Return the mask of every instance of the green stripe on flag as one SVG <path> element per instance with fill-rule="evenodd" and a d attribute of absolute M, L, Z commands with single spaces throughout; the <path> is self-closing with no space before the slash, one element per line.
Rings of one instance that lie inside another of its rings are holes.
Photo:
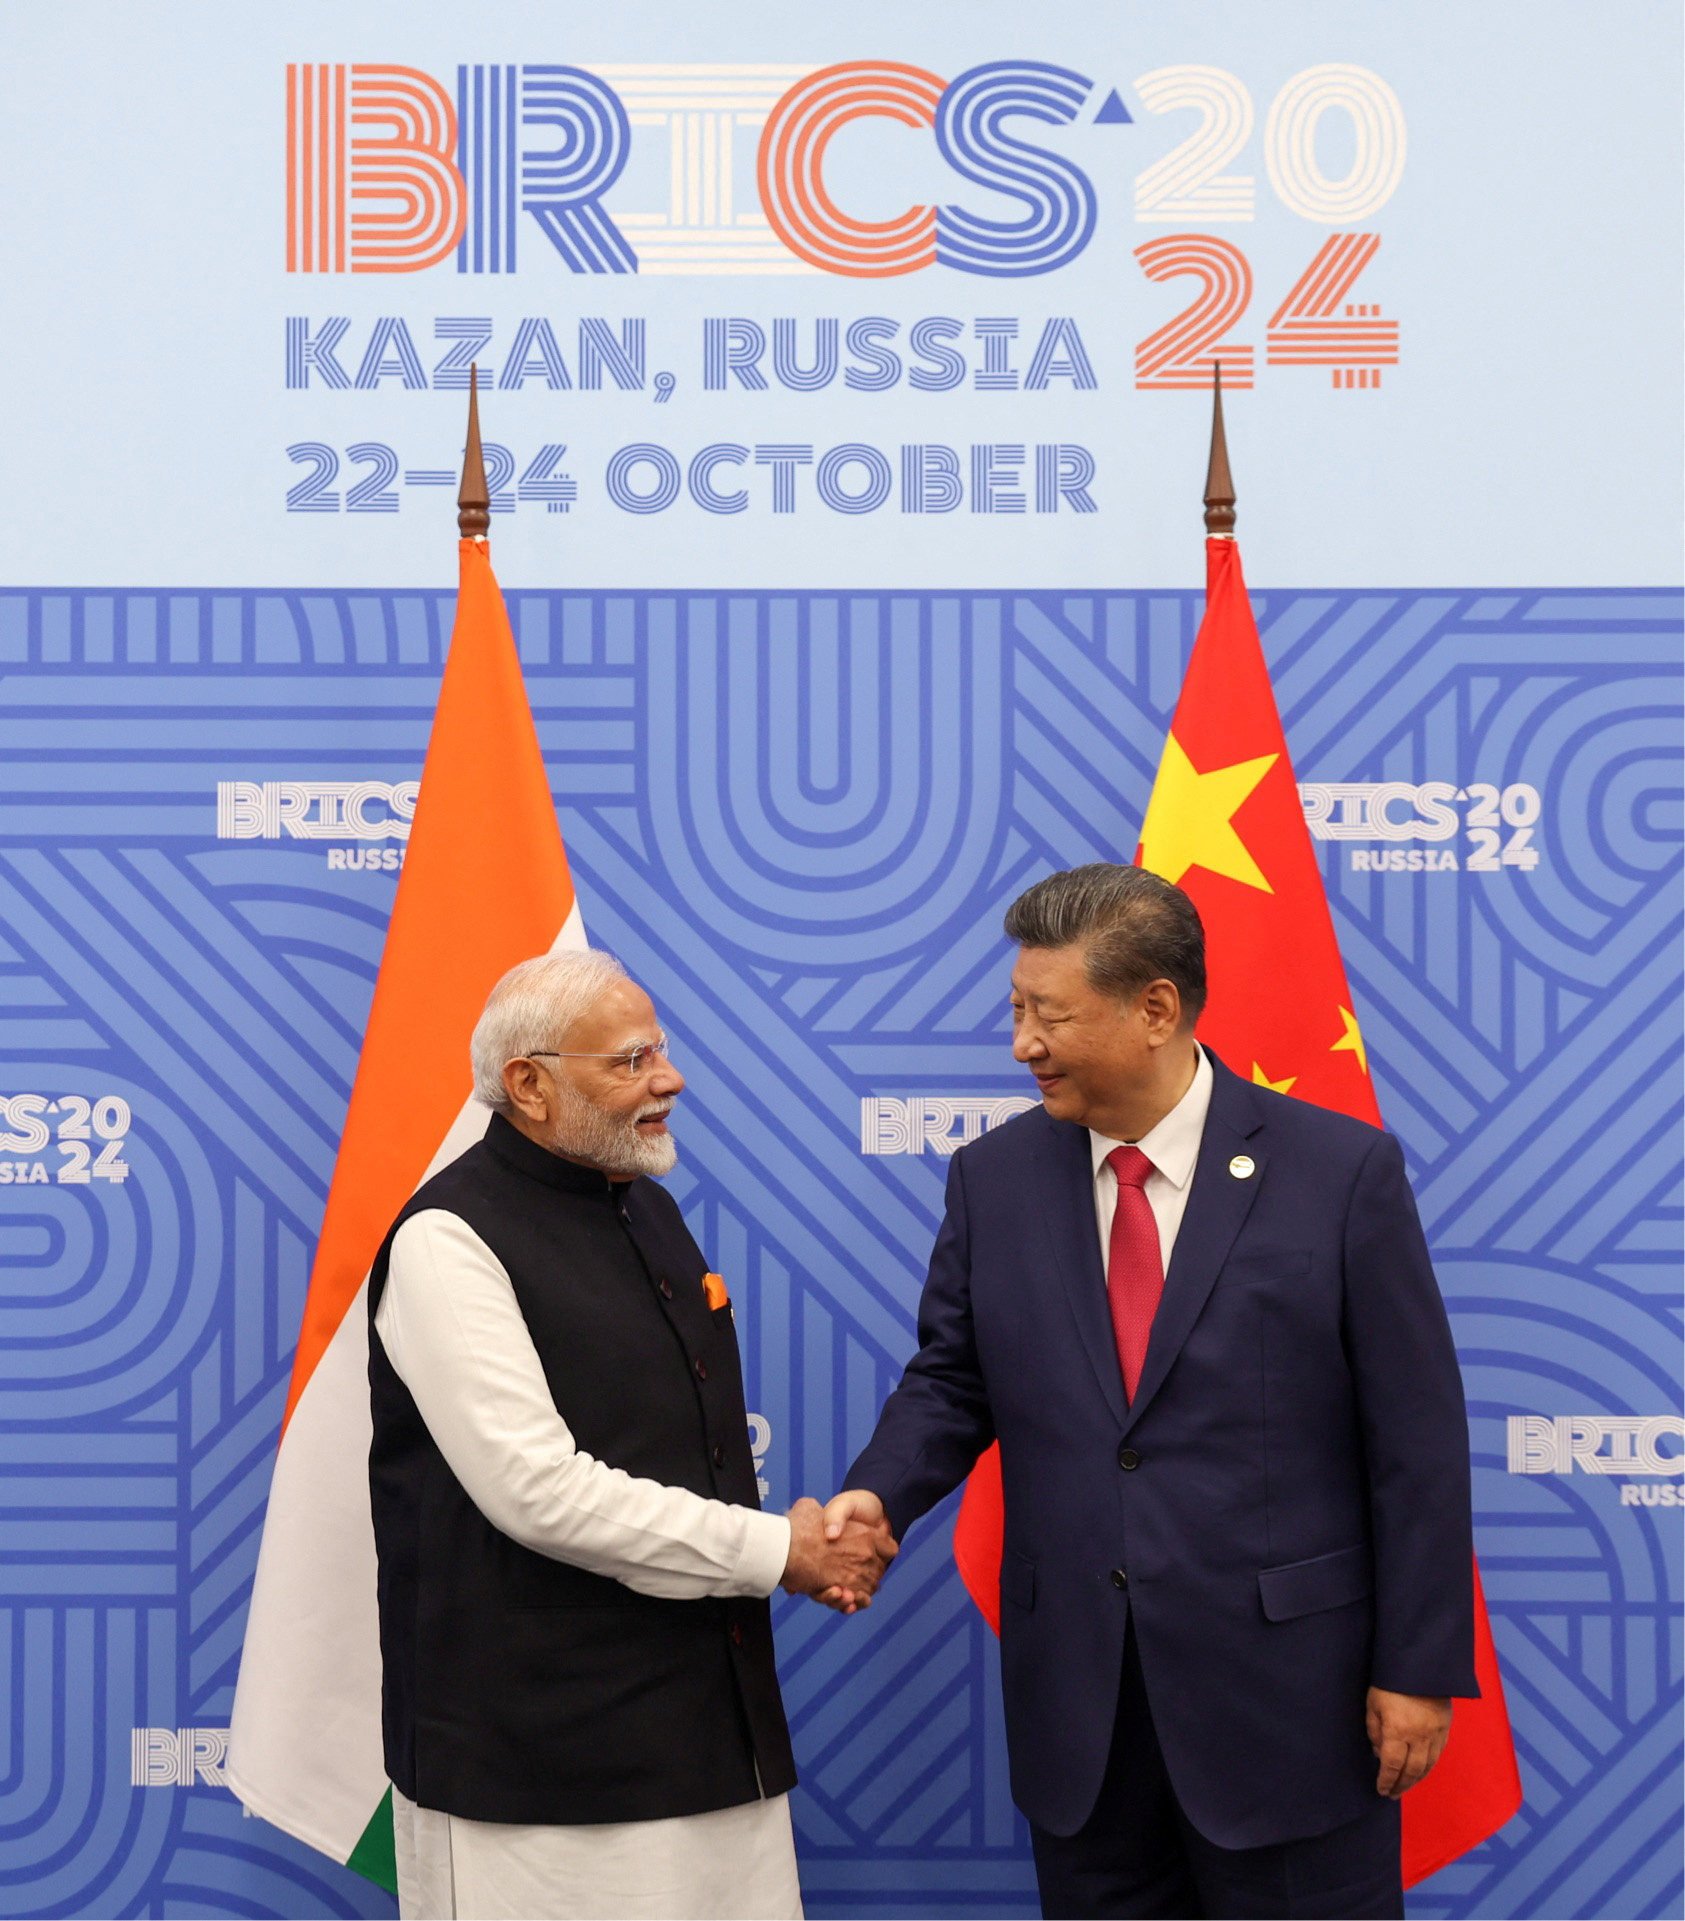
<path fill-rule="evenodd" d="M 392 1790 L 389 1786 L 378 1807 L 368 1823 L 346 1863 L 348 1867 L 394 1894 L 397 1890 L 392 1803 Z"/>

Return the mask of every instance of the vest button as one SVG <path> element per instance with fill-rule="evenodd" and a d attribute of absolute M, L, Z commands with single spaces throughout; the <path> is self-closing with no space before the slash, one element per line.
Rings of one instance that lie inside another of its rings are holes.
<path fill-rule="evenodd" d="M 718 1468 L 724 1468 L 726 1453 L 723 1443 L 716 1443 L 712 1451 L 713 1464 Z"/>
<path fill-rule="evenodd" d="M 1126 1471 L 1132 1471 L 1140 1465 L 1141 1457 L 1137 1451 L 1128 1447 L 1121 1447 L 1118 1457 L 1119 1466 Z"/>
<path fill-rule="evenodd" d="M 1120 1590 L 1127 1588 L 1127 1574 L 1123 1569 L 1118 1568 L 1111 1571 L 1110 1579 L 1113 1586 Z"/>
<path fill-rule="evenodd" d="M 698 1379 L 704 1382 L 707 1378 L 707 1368 L 704 1361 L 699 1358 L 694 1361 L 694 1371 Z"/>
<path fill-rule="evenodd" d="M 743 1631 L 741 1625 L 734 1622 L 730 1629 L 730 1638 L 735 1646 L 741 1647 L 743 1643 Z"/>
<path fill-rule="evenodd" d="M 674 1291 L 670 1282 L 664 1277 L 657 1282 L 659 1291 L 664 1299 L 672 1300 Z"/>

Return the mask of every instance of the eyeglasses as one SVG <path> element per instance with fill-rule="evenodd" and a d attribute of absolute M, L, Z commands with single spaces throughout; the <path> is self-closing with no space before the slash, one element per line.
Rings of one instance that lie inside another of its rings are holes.
<path fill-rule="evenodd" d="M 636 1080 L 645 1073 L 656 1059 L 666 1061 L 669 1057 L 668 1037 L 663 1033 L 653 1041 L 641 1043 L 627 1051 L 607 1053 L 597 1052 L 570 1052 L 554 1050 L 531 1050 L 526 1058 L 584 1058 L 604 1060 L 613 1064 L 612 1071 L 626 1080 Z"/>

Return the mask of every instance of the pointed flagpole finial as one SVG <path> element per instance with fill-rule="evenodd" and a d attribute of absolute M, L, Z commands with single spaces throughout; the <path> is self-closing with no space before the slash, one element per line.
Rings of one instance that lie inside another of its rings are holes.
<path fill-rule="evenodd" d="M 1222 403 L 1220 361 L 1214 361 L 1212 426 L 1209 463 L 1204 496 L 1204 520 L 1208 536 L 1233 539 L 1236 520 L 1234 487 L 1227 452 Z"/>
<path fill-rule="evenodd" d="M 467 434 L 464 463 L 458 497 L 458 523 L 460 536 L 465 539 L 485 539 L 489 529 L 489 493 L 481 441 L 477 402 L 477 365 L 471 365 Z"/>

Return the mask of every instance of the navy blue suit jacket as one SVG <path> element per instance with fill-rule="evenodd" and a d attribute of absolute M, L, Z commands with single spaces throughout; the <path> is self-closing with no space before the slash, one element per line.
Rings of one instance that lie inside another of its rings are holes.
<path fill-rule="evenodd" d="M 1095 1806 L 1113 1733 L 1126 1623 L 1132 1614 L 1155 1725 L 1183 1812 L 1209 1840 L 1232 1849 L 1328 1831 L 1374 1806 L 1376 1765 L 1364 1729 L 1368 1686 L 1434 1696 L 1475 1694 L 1469 1448 L 1460 1377 L 1445 1313 L 1396 1141 L 1376 1128 L 1243 1082 L 1217 1062 L 1209 1117 L 1135 1400 L 1126 1402 L 1108 1309 L 1087 1130 L 1034 1109 L 957 1151 L 919 1315 L 920 1346 L 844 1484 L 879 1493 L 898 1536 L 964 1478 L 983 1449 L 998 1438 L 1004 1483 L 1001 1656 L 1014 1799 L 1034 1823 L 1055 1834 L 1074 1833 Z"/>

